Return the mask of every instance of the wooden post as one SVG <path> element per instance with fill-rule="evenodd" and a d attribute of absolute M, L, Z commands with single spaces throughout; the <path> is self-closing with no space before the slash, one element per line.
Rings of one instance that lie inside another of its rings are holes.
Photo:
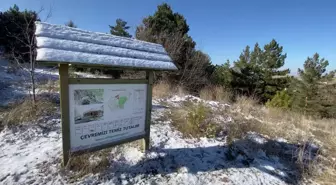
<path fill-rule="evenodd" d="M 69 94 L 68 73 L 68 64 L 61 64 L 59 65 L 60 95 L 61 116 L 62 128 L 62 134 L 63 154 L 63 166 L 66 166 L 69 160 L 70 146 L 70 125 L 69 104 Z"/>
<path fill-rule="evenodd" d="M 151 71 L 147 71 L 146 74 L 146 79 L 148 80 L 147 91 L 147 100 L 146 98 L 147 103 L 146 108 L 146 112 L 145 133 L 146 133 L 144 138 L 142 141 L 142 148 L 143 152 L 144 152 L 149 149 L 150 141 L 150 127 L 151 121 L 152 103 L 152 94 L 153 76 L 153 72 Z"/>

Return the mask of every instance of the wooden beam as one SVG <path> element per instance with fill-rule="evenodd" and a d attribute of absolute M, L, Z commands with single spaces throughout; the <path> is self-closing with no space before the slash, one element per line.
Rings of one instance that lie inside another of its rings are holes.
<path fill-rule="evenodd" d="M 141 139 L 145 137 L 145 134 L 143 133 L 135 136 L 134 136 L 119 140 L 115 141 L 116 142 L 111 142 L 107 144 L 102 145 L 95 147 L 94 147 L 84 150 L 79 151 L 71 152 L 71 156 L 75 156 L 80 155 L 84 153 L 93 152 L 103 149 L 111 147 L 122 144 L 134 141 Z"/>
<path fill-rule="evenodd" d="M 68 64 L 60 64 L 59 68 L 60 90 L 60 101 L 61 111 L 62 131 L 63 152 L 63 165 L 66 166 L 69 160 L 70 146 L 70 125 L 69 104 L 69 94 L 68 73 Z"/>
<path fill-rule="evenodd" d="M 93 64 L 68 62 L 52 61 L 37 61 L 38 64 L 43 65 L 49 65 L 66 64 L 70 64 L 73 66 L 83 68 L 91 68 L 115 70 L 127 70 L 146 71 L 177 71 L 177 69 L 169 69 L 151 68 L 138 67 L 128 66 L 120 66 L 116 65 L 110 66 L 112 65 Z"/>
<path fill-rule="evenodd" d="M 153 77 L 153 73 L 152 71 L 148 71 L 147 73 L 146 71 L 146 79 L 148 80 L 147 91 L 147 95 L 146 102 L 147 100 L 146 107 L 146 115 L 145 128 L 145 132 L 146 134 L 142 142 L 142 149 L 144 152 L 149 149 L 150 143 L 150 128 L 151 120 L 152 102 L 152 93 Z"/>
<path fill-rule="evenodd" d="M 146 79 L 118 79 L 100 78 L 71 78 L 67 81 L 69 81 L 69 84 L 148 84 L 148 80 Z"/>

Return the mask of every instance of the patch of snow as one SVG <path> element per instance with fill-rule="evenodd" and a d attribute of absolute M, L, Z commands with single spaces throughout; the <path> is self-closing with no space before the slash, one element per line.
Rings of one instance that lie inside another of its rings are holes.
<path fill-rule="evenodd" d="M 37 166 L 38 163 L 45 161 L 49 161 L 54 158 L 61 156 L 62 146 L 61 137 L 59 131 L 53 131 L 47 134 L 43 134 L 41 137 L 40 131 L 37 131 L 36 128 L 29 128 L 22 133 L 18 134 L 13 133 L 11 130 L 5 130 L 0 133 L 0 147 L 1 145 L 0 160 L 1 167 L 0 174 L 0 184 L 21 184 L 34 183 L 41 184 L 37 180 L 40 169 Z M 23 134 L 28 136 L 32 134 L 36 136 L 30 136 L 31 140 L 21 139 Z"/>
<path fill-rule="evenodd" d="M 82 78 L 111 78 L 111 76 L 99 74 L 95 74 L 82 72 L 74 72 L 74 73 Z"/>
<path fill-rule="evenodd" d="M 254 132 L 248 132 L 246 138 L 249 139 L 254 142 L 260 144 L 265 144 L 267 141 L 267 139 L 258 134 Z"/>
<path fill-rule="evenodd" d="M 283 138 L 277 138 L 275 139 L 277 142 L 284 143 L 288 143 L 288 140 L 287 140 Z"/>
<path fill-rule="evenodd" d="M 0 60 L 0 77 L 1 75 L 0 82 L 0 105 L 6 105 L 14 100 L 20 99 L 27 96 L 31 94 L 30 89 L 31 84 L 29 68 L 17 69 L 17 72 L 8 72 L 9 67 L 9 63 L 5 60 Z M 56 72 L 54 68 L 35 68 L 35 76 L 36 84 L 39 84 L 41 82 L 46 82 L 49 80 L 58 80 L 58 72 Z M 37 91 L 37 93 L 42 93 L 44 92 Z"/>
<path fill-rule="evenodd" d="M 190 101 L 194 103 L 203 103 L 208 106 L 213 110 L 220 108 L 229 108 L 231 105 L 224 103 L 223 103 L 216 101 L 207 101 L 195 96 L 189 95 L 183 96 L 179 96 L 175 95 L 166 100 L 165 101 L 170 104 L 176 107 L 180 106 L 183 102 Z"/>

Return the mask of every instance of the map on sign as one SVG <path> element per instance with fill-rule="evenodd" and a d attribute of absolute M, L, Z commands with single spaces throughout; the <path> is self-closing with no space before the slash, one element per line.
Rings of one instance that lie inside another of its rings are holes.
<path fill-rule="evenodd" d="M 111 96 L 108 101 L 108 105 L 111 111 L 115 111 L 118 110 L 123 109 L 125 108 L 125 104 L 127 104 L 130 100 L 132 94 L 130 92 L 122 91 L 112 91 Z"/>
<path fill-rule="evenodd" d="M 147 98 L 147 84 L 70 84 L 69 89 L 70 127 L 70 139 L 71 151 L 76 151 L 85 150 L 94 147 L 99 146 L 127 138 L 142 135 L 145 133 L 146 112 Z"/>

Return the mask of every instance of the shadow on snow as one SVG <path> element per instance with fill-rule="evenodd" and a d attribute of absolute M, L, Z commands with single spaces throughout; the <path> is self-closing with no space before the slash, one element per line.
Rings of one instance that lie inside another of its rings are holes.
<path fill-rule="evenodd" d="M 147 152 L 147 156 L 135 165 L 130 165 L 123 161 L 113 161 L 111 164 L 111 169 L 101 176 L 103 178 L 116 177 L 118 178 L 113 178 L 115 184 L 120 184 L 122 179 L 121 175 L 127 179 L 140 175 L 146 177 L 154 175 L 161 174 L 162 176 L 178 172 L 181 167 L 187 167 L 187 173 L 197 174 L 199 172 L 208 172 L 226 169 L 251 168 L 254 168 L 277 178 L 288 183 L 296 184 L 303 178 L 302 166 L 295 162 L 297 159 L 296 154 L 301 146 L 273 140 L 269 140 L 264 143 L 258 143 L 250 139 L 243 139 L 235 142 L 228 146 L 218 146 L 191 148 L 166 149 L 157 147 L 153 147 Z M 317 154 L 318 149 L 306 147 L 305 150 L 307 156 L 314 158 Z M 149 153 L 155 153 L 156 157 L 149 157 Z M 278 157 L 273 156 L 277 154 Z"/>

